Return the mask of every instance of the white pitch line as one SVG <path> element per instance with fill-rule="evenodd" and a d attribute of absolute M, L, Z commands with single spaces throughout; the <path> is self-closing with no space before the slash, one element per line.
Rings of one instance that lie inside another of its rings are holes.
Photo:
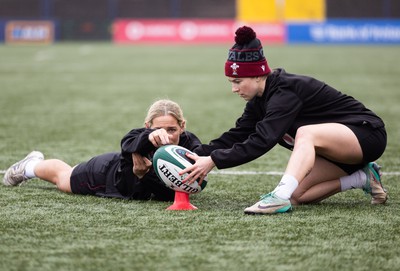
<path fill-rule="evenodd" d="M 221 175 L 265 175 L 280 176 L 284 174 L 283 172 L 271 171 L 234 171 L 224 170 L 220 170 L 218 171 L 211 171 L 210 174 Z M 382 175 L 389 176 L 400 176 L 400 172 L 382 172 Z"/>
<path fill-rule="evenodd" d="M 274 176 L 283 175 L 283 172 L 271 171 L 267 172 L 261 171 L 234 171 L 224 170 L 220 170 L 218 171 L 211 171 L 210 174 L 221 175 L 272 175 Z"/>
<path fill-rule="evenodd" d="M 266 175 L 279 176 L 283 175 L 283 172 L 275 171 L 250 171 L 244 170 L 244 171 L 224 170 L 220 170 L 216 171 L 214 170 L 210 172 L 210 174 L 221 175 Z M 392 172 L 382 172 L 382 175 L 389 176 L 400 176 L 400 172 L 398 171 L 394 171 Z M 0 170 L 0 174 L 4 174 L 7 172 L 4 170 Z"/>
<path fill-rule="evenodd" d="M 219 170 L 217 171 L 211 171 L 210 174 L 221 175 L 266 175 L 279 176 L 283 175 L 283 172 L 271 171 L 235 171 L 223 170 Z M 382 172 L 382 175 L 389 176 L 400 176 L 400 172 Z M 0 170 L 0 174 L 5 174 L 6 170 Z"/>

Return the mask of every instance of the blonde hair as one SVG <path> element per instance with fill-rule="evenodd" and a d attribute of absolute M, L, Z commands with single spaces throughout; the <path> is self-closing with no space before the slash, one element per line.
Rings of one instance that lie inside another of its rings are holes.
<path fill-rule="evenodd" d="M 145 119 L 145 125 L 147 124 L 152 127 L 153 120 L 158 117 L 163 116 L 171 115 L 172 116 L 176 119 L 180 127 L 184 128 L 185 120 L 183 116 L 183 112 L 179 105 L 171 100 L 163 99 L 155 102 L 149 107 L 147 115 Z"/>

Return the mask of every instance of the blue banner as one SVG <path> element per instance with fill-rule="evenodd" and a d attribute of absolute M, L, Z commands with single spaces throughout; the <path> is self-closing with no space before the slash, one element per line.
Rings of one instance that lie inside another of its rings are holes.
<path fill-rule="evenodd" d="M 400 20 L 329 20 L 321 23 L 294 23 L 288 24 L 287 35 L 288 43 L 315 43 L 338 44 L 400 44 Z"/>
<path fill-rule="evenodd" d="M 4 42 L 5 36 L 5 21 L 1 20 L 0 21 L 0 42 Z"/>

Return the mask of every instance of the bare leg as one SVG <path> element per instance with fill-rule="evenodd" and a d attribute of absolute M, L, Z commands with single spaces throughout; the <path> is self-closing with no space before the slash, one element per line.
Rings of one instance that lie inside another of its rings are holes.
<path fill-rule="evenodd" d="M 335 123 L 327 123 L 325 124 L 319 124 L 302 126 L 297 131 L 294 148 L 288 163 L 285 173 L 280 182 L 274 191 L 274 195 L 284 200 L 290 199 L 292 195 L 297 188 L 312 171 L 319 170 L 315 164 L 317 156 L 324 157 L 332 161 L 350 164 L 357 164 L 361 162 L 363 157 L 362 150 L 357 138 L 350 128 L 344 125 Z M 313 185 L 324 182 L 335 180 L 338 178 L 329 178 L 326 176 L 323 178 L 313 178 Z M 330 173 L 325 171 L 325 175 Z"/>
<path fill-rule="evenodd" d="M 59 190 L 65 192 L 71 192 L 70 178 L 73 168 L 69 165 L 62 161 L 57 159 L 48 159 L 50 160 L 45 160 L 37 164 L 34 170 L 37 177 L 41 179 L 49 182 L 56 185 Z"/>
<path fill-rule="evenodd" d="M 314 203 L 319 202 L 337 193 L 341 192 L 341 186 L 339 178 L 347 175 L 348 174 L 334 164 L 325 159 L 321 157 L 317 156 L 315 160 L 314 166 L 311 172 L 303 180 L 299 185 L 292 195 L 291 200 L 292 204 Z"/>
<path fill-rule="evenodd" d="M 344 125 L 336 123 L 327 123 L 325 124 L 319 124 L 303 126 L 297 130 L 293 152 L 290 157 L 285 173 L 277 187 L 270 193 L 263 196 L 261 200 L 252 206 L 245 209 L 245 214 L 269 214 L 285 212 L 291 209 L 291 204 L 318 202 L 332 195 L 341 191 L 341 187 L 340 178 L 348 174 L 328 160 L 348 164 L 358 164 L 362 162 L 363 158 L 362 150 L 357 138 L 350 128 Z M 380 196 L 372 199 L 378 204 L 385 202 L 387 197 L 379 180 L 376 186 Z M 369 193 L 374 197 L 373 192 Z"/>
<path fill-rule="evenodd" d="M 363 155 L 358 139 L 350 129 L 343 124 L 329 123 L 327 124 L 322 124 L 303 126 L 298 129 L 295 141 L 295 146 L 287 166 L 285 173 L 295 177 L 300 183 L 309 174 L 314 167 L 316 154 L 334 161 L 351 164 L 357 164 L 362 161 Z M 331 180 L 326 178 L 324 181 Z"/>

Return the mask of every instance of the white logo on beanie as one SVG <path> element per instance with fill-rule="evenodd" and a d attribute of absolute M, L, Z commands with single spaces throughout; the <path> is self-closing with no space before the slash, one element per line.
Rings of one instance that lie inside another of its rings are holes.
<path fill-rule="evenodd" d="M 239 67 L 240 66 L 235 63 L 234 63 L 230 66 L 232 69 L 233 70 L 232 75 L 238 75 L 237 70 Z"/>
<path fill-rule="evenodd" d="M 265 65 L 262 65 L 261 67 L 264 72 L 265 72 Z"/>

